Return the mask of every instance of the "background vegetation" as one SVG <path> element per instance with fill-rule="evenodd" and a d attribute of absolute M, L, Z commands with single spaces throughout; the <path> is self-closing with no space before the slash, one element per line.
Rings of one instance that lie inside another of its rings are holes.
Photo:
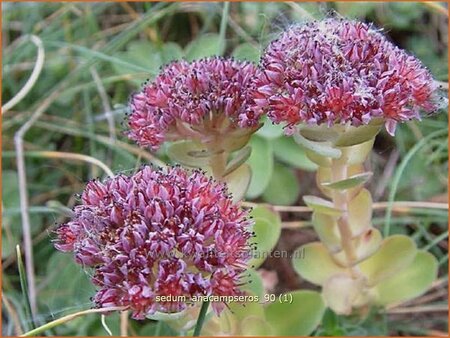
<path fill-rule="evenodd" d="M 397 44 L 419 57 L 431 70 L 437 80 L 447 83 L 447 10 L 442 3 L 338 3 L 232 3 L 229 7 L 218 3 L 2 3 L 3 37 L 2 89 L 3 105 L 23 87 L 36 65 L 37 48 L 27 36 L 34 34 L 45 55 L 42 71 L 24 98 L 3 114 L 2 191 L 3 335 L 17 334 L 31 326 L 20 285 L 15 248 L 18 243 L 24 249 L 19 198 L 18 159 L 13 137 L 22 127 L 27 129 L 23 139 L 27 182 L 22 187 L 28 192 L 30 221 L 38 306 L 38 323 L 43 323 L 66 314 L 89 308 L 94 290 L 89 281 L 88 273 L 72 262 L 72 256 L 56 252 L 51 242 L 53 228 L 66 219 L 69 211 L 79 200 L 75 194 L 81 192 L 86 181 L 95 177 L 105 177 L 108 168 L 114 172 L 131 172 L 141 164 L 168 162 L 164 148 L 154 155 L 138 148 L 123 136 L 123 121 L 129 94 L 139 89 L 142 82 L 155 76 L 162 65 L 175 59 L 192 59 L 219 54 L 257 62 L 267 42 L 283 29 L 292 24 L 332 15 L 357 18 L 373 22 Z M 327 315 L 317 335 L 365 334 L 400 335 L 447 334 L 447 273 L 448 269 L 447 214 L 447 189 L 448 147 L 447 136 L 427 141 L 426 135 L 447 128 L 448 113 L 444 110 L 435 116 L 400 126 L 394 139 L 383 132 L 378 138 L 369 165 L 375 174 L 370 187 L 377 202 L 397 200 L 423 202 L 415 205 L 392 209 L 391 232 L 410 234 L 421 247 L 429 248 L 440 261 L 440 277 L 428 294 L 410 303 L 388 310 L 387 314 L 371 316 L 363 323 Z M 254 174 L 247 201 L 273 203 L 282 214 L 283 230 L 277 249 L 290 251 L 315 238 L 299 195 L 316 194 L 312 164 L 290 138 L 283 137 L 281 128 L 266 124 L 251 140 L 253 151 L 250 161 Z M 288 259 L 268 259 L 260 271 L 269 291 L 277 292 L 310 287 L 294 273 Z M 91 315 L 55 329 L 49 333 L 60 335 L 107 335 L 98 315 Z M 130 322 L 129 333 L 142 335 L 171 334 L 170 328 L 149 321 Z M 375 223 L 382 226 L 385 220 L 387 202 L 377 209 Z M 119 331 L 118 315 L 107 317 L 107 324 L 116 336 Z M 439 203 L 438 208 L 431 208 L 428 202 Z"/>

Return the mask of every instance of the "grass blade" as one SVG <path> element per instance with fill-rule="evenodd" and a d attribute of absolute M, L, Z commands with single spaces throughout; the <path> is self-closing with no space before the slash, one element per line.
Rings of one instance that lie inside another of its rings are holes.
<path fill-rule="evenodd" d="M 21 288 L 24 300 L 25 306 L 25 310 L 27 318 L 30 318 L 31 328 L 33 329 L 36 327 L 33 318 L 31 314 L 31 307 L 30 303 L 29 296 L 27 281 L 25 270 L 23 263 L 20 247 L 19 245 L 16 246 L 17 260 L 18 268 Z"/>

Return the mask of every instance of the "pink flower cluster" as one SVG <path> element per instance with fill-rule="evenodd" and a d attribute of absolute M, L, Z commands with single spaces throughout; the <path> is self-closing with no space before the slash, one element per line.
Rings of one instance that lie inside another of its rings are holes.
<path fill-rule="evenodd" d="M 350 124 L 356 126 L 369 123 L 373 118 L 383 118 L 389 133 L 393 135 L 397 122 L 420 118 L 419 113 L 421 109 L 429 112 L 436 109 L 433 96 L 436 87 L 429 71 L 414 57 L 393 45 L 380 33 L 364 23 L 339 19 L 328 19 L 321 21 L 315 21 L 299 26 L 295 26 L 286 31 L 269 45 L 261 60 L 262 74 L 259 79 L 254 97 L 256 115 L 267 113 L 274 123 L 285 123 L 288 134 L 294 132 L 294 126 L 299 123 L 314 124 Z"/>
<path fill-rule="evenodd" d="M 251 128 L 258 125 L 258 120 L 252 116 L 253 112 L 246 112 L 249 108 L 249 92 L 252 86 L 257 67 L 250 63 L 236 61 L 219 57 L 213 57 L 194 61 L 190 63 L 183 61 L 174 62 L 165 67 L 155 80 L 144 86 L 142 90 L 131 98 L 131 112 L 128 123 L 129 127 L 128 137 L 144 147 L 149 147 L 154 150 L 158 148 L 162 142 L 167 140 L 171 141 L 180 139 L 208 137 L 210 133 L 221 132 L 226 134 L 239 127 L 246 128 Z"/>
<path fill-rule="evenodd" d="M 178 312 L 186 308 L 188 301 L 168 301 L 156 302 L 155 296 L 185 296 L 189 300 L 192 296 L 241 295 L 239 288 L 242 273 L 250 256 L 249 231 L 252 222 L 248 217 L 248 212 L 233 203 L 225 185 L 216 182 L 199 171 L 187 172 L 179 167 L 162 170 L 153 170 L 148 165 L 131 176 L 120 175 L 103 182 L 95 180 L 88 183 L 82 195 L 82 204 L 75 208 L 72 220 L 57 229 L 56 249 L 66 252 L 74 251 L 76 263 L 93 269 L 92 281 L 100 288 L 93 300 L 99 307 L 128 306 L 133 312 L 133 318 L 140 319 L 157 311 L 168 313 Z M 214 307 L 218 313 L 225 305 L 217 302 Z"/>

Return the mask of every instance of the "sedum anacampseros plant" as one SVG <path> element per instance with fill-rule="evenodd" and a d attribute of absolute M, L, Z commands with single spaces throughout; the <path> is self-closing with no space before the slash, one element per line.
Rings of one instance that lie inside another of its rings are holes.
<path fill-rule="evenodd" d="M 379 32 L 367 24 L 339 19 L 329 19 L 291 28 L 270 44 L 262 59 L 263 75 L 259 78 L 256 104 L 276 123 L 285 123 L 285 129 L 306 151 L 309 158 L 318 165 L 316 180 L 322 196 L 303 196 L 305 203 L 313 210 L 312 223 L 320 241 L 309 243 L 301 247 L 304 257 L 292 259 L 294 268 L 305 280 L 321 286 L 323 299 L 328 307 L 338 314 L 345 315 L 367 313 L 371 306 L 387 306 L 411 299 L 427 291 L 437 274 L 437 261 L 431 254 L 417 248 L 414 241 L 407 236 L 383 234 L 372 225 L 372 196 L 364 184 L 373 177 L 364 165 L 372 150 L 375 138 L 384 125 L 389 134 L 394 135 L 397 123 L 420 118 L 420 110 L 431 112 L 437 107 L 436 86 L 430 74 L 418 60 L 393 45 Z"/>

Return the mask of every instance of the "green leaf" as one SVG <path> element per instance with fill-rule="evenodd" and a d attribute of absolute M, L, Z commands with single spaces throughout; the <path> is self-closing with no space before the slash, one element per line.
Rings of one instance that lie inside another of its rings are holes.
<path fill-rule="evenodd" d="M 407 236 L 399 235 L 394 235 L 385 239 L 378 251 L 366 260 L 362 262 L 358 265 L 361 271 L 367 278 L 368 285 L 374 286 L 383 280 L 392 276 L 404 269 L 412 263 L 417 253 L 417 249 L 413 240 Z"/>
<path fill-rule="evenodd" d="M 292 296 L 292 302 L 286 303 L 275 302 L 270 304 L 266 309 L 266 313 L 267 323 L 273 327 L 273 334 L 280 336 L 309 336 L 319 324 L 325 311 L 325 305 L 320 294 L 314 291 L 304 290 L 302 291 L 296 291 L 288 293 L 287 297 Z"/>
<path fill-rule="evenodd" d="M 316 196 L 307 195 L 303 197 L 304 202 L 312 209 L 317 212 L 320 213 L 326 214 L 332 216 L 339 216 L 341 215 L 343 211 L 336 208 L 332 202 Z"/>
<path fill-rule="evenodd" d="M 299 132 L 293 135 L 294 139 L 297 143 L 301 145 L 305 148 L 314 152 L 321 156 L 333 158 L 339 158 L 341 155 L 341 151 L 335 148 L 328 142 L 317 142 L 311 141 L 302 136 Z"/>
<path fill-rule="evenodd" d="M 260 58 L 260 50 L 256 47 L 248 43 L 245 43 L 238 45 L 234 50 L 232 54 L 233 57 L 239 60 L 243 60 L 250 61 L 256 63 L 258 63 Z"/>
<path fill-rule="evenodd" d="M 228 303 L 228 308 L 223 311 L 219 316 L 212 315 L 205 325 L 202 331 L 203 335 L 213 336 L 220 335 L 241 335 L 246 334 L 251 335 L 255 335 L 261 332 L 270 332 L 271 328 L 267 324 L 263 325 L 260 324 L 265 323 L 265 316 L 264 309 L 261 303 L 255 301 L 246 303 L 232 302 Z M 249 293 L 247 296 L 251 296 Z"/>
<path fill-rule="evenodd" d="M 337 252 L 341 250 L 341 240 L 336 219 L 336 218 L 325 214 L 314 212 L 312 216 L 312 221 L 314 228 L 322 243 L 326 246 L 329 251 L 333 253 Z"/>
<path fill-rule="evenodd" d="M 369 257 L 373 254 L 379 249 L 381 244 L 383 240 L 381 232 L 375 228 L 370 228 L 367 232 L 356 239 L 356 243 L 354 245 L 356 249 L 357 262 L 361 261 Z"/>
<path fill-rule="evenodd" d="M 304 245 L 295 251 L 292 259 L 294 270 L 304 279 L 315 284 L 321 285 L 327 281 L 332 276 L 336 274 L 343 273 L 347 270 L 336 264 L 323 244 L 319 242 L 314 242 Z"/>
<path fill-rule="evenodd" d="M 222 138 L 221 143 L 221 147 L 225 150 L 229 152 L 233 152 L 238 150 L 242 148 L 247 145 L 247 144 L 251 138 L 253 132 L 259 128 L 259 126 L 249 130 L 251 129 L 239 129 L 230 134 L 227 135 L 227 137 Z"/>
<path fill-rule="evenodd" d="M 374 138 L 378 134 L 381 129 L 382 124 L 374 123 L 375 124 L 364 125 L 356 127 L 351 126 L 347 126 L 344 132 L 341 133 L 339 137 L 335 142 L 335 146 L 340 147 L 346 147 L 355 145 L 367 142 Z"/>
<path fill-rule="evenodd" d="M 188 44 L 185 49 L 185 53 L 187 61 L 192 61 L 196 59 L 218 55 L 220 55 L 221 46 L 220 45 L 220 39 L 218 34 L 204 34 L 199 37 Z"/>
<path fill-rule="evenodd" d="M 343 180 L 332 182 L 328 182 L 322 183 L 322 187 L 323 186 L 330 189 L 337 190 L 346 190 L 360 185 L 365 183 L 366 182 L 372 177 L 373 173 L 371 172 L 363 172 L 365 173 L 360 173 L 349 177 L 349 178 Z"/>
<path fill-rule="evenodd" d="M 252 173 L 249 165 L 244 163 L 237 169 L 233 171 L 228 175 L 223 177 L 223 181 L 227 183 L 228 190 L 232 195 L 234 203 L 235 202 L 242 200 L 249 186 L 251 179 Z"/>
<path fill-rule="evenodd" d="M 322 319 L 321 328 L 319 329 L 320 331 L 317 335 L 324 336 L 345 336 L 345 332 L 341 325 L 340 325 L 338 316 L 331 310 L 327 309 Z"/>
<path fill-rule="evenodd" d="M 363 143 L 347 147 L 341 147 L 340 149 L 342 153 L 342 157 L 348 165 L 353 165 L 362 164 L 367 158 L 372 150 L 375 139 L 374 137 L 368 141 Z"/>
<path fill-rule="evenodd" d="M 367 230 L 371 226 L 372 216 L 372 198 L 370 193 L 367 189 L 363 189 L 348 203 L 348 223 L 350 227 L 353 237 L 358 236 Z"/>
<path fill-rule="evenodd" d="M 338 263 L 344 266 L 353 266 L 358 263 L 369 257 L 376 252 L 379 248 L 381 244 L 383 239 L 380 230 L 373 228 L 371 228 L 366 231 L 366 233 L 352 240 L 355 251 L 355 260 L 351 262 L 348 262 L 345 252 L 341 251 L 333 256 Z"/>
<path fill-rule="evenodd" d="M 227 165 L 225 170 L 224 175 L 225 176 L 229 174 L 235 170 L 245 162 L 250 156 L 252 151 L 251 147 L 247 146 L 238 151 L 235 156 Z"/>
<path fill-rule="evenodd" d="M 363 288 L 363 284 L 361 280 L 356 280 L 347 274 L 345 273 L 341 273 L 330 277 L 324 284 L 322 293 L 326 303 L 334 312 L 340 315 L 347 315 L 351 314 L 353 304 Z"/>
<path fill-rule="evenodd" d="M 292 205 L 297 201 L 300 191 L 300 186 L 297 178 L 295 174 L 291 170 L 280 164 L 276 163 L 270 181 L 263 194 L 263 199 L 267 202 L 273 204 L 288 205 Z"/>
<path fill-rule="evenodd" d="M 332 166 L 332 161 L 330 157 L 320 155 L 313 151 L 309 149 L 305 149 L 305 153 L 308 159 L 310 159 L 312 162 L 320 167 L 328 168 Z"/>
<path fill-rule="evenodd" d="M 269 223 L 277 225 L 276 226 L 281 228 L 281 219 L 279 213 L 273 210 L 270 205 L 264 204 L 259 204 L 259 205 L 253 208 L 250 214 L 255 219 L 262 219 L 267 220 Z"/>
<path fill-rule="evenodd" d="M 265 318 L 262 318 L 253 316 L 249 316 L 239 323 L 240 328 L 238 332 L 239 335 L 248 336 L 262 336 L 273 335 L 273 329 L 270 325 Z"/>
<path fill-rule="evenodd" d="M 296 143 L 292 137 L 287 137 L 283 136 L 278 138 L 273 141 L 274 154 L 276 158 L 285 163 L 297 168 L 307 171 L 314 171 L 317 169 L 317 165 L 308 158 L 304 149 L 300 145 Z"/>
<path fill-rule="evenodd" d="M 438 270 L 438 264 L 436 258 L 431 254 L 425 251 L 419 251 L 410 265 L 389 278 L 376 285 L 374 289 L 376 294 L 377 294 L 376 303 L 383 306 L 396 303 L 404 302 L 417 297 L 421 295 L 427 291 L 437 276 Z"/>
<path fill-rule="evenodd" d="M 302 125 L 300 128 L 300 134 L 305 138 L 310 141 L 315 142 L 334 142 L 339 136 L 339 125 L 331 128 L 323 124 L 321 125 L 309 125 L 311 126 Z"/>
<path fill-rule="evenodd" d="M 186 166 L 193 168 L 201 168 L 206 167 L 209 163 L 209 159 L 208 154 L 206 149 L 204 149 L 199 145 L 193 142 L 189 141 L 178 141 L 170 144 L 167 148 L 166 152 L 168 157 L 174 162 Z"/>
<path fill-rule="evenodd" d="M 130 81 L 138 85 L 139 85 L 149 77 L 153 77 L 159 72 L 159 68 L 162 66 L 163 62 L 161 55 L 161 50 L 151 42 L 147 41 L 134 41 L 129 43 L 125 52 L 120 52 L 116 53 L 116 60 L 122 60 L 122 62 L 113 62 L 112 65 L 114 72 L 119 75 L 134 74 L 134 75 Z"/>
<path fill-rule="evenodd" d="M 283 130 L 282 126 L 278 124 L 274 124 L 270 119 L 266 118 L 265 119 L 263 126 L 258 130 L 256 134 L 260 136 L 270 140 L 280 138 L 283 134 Z"/>
<path fill-rule="evenodd" d="M 177 43 L 171 42 L 167 42 L 162 45 L 161 52 L 161 57 L 164 64 L 167 64 L 173 61 L 180 60 L 183 58 L 184 54 L 182 49 Z"/>
<path fill-rule="evenodd" d="M 253 295 L 256 295 L 260 297 L 261 300 L 264 295 L 264 287 L 262 279 L 259 273 L 255 269 L 249 268 L 245 271 L 245 276 L 243 279 L 244 282 L 249 282 L 242 287 L 243 290 L 248 292 Z"/>
<path fill-rule="evenodd" d="M 264 206 L 255 207 L 250 214 L 253 218 L 255 222 L 253 229 L 255 233 L 254 243 L 256 241 L 256 250 L 252 251 L 253 256 L 247 265 L 257 268 L 263 263 L 277 243 L 281 233 L 281 219 L 277 213 Z"/>
<path fill-rule="evenodd" d="M 253 136 L 250 142 L 250 145 L 252 149 L 252 152 L 248 162 L 252 170 L 252 177 L 249 188 L 246 195 L 248 199 L 253 199 L 261 195 L 269 184 L 272 175 L 274 162 L 273 159 L 273 153 L 272 146 L 270 142 L 258 136 Z"/>

